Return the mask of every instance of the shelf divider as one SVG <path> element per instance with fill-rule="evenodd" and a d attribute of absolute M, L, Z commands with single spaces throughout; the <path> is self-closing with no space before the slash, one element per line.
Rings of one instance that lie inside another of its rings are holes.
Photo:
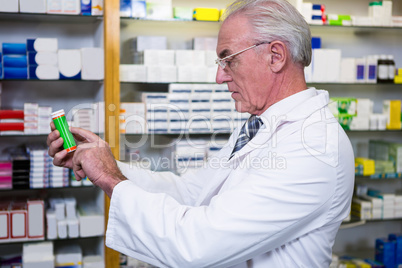
<path fill-rule="evenodd" d="M 108 0 L 104 2 L 104 40 L 105 62 L 104 98 L 105 102 L 105 139 L 109 144 L 113 154 L 116 159 L 119 159 L 119 145 L 120 141 L 119 128 L 120 98 L 120 82 L 119 76 L 120 54 L 120 17 L 119 13 L 120 7 L 120 0 Z M 105 268 L 118 268 L 120 254 L 117 252 L 105 246 Z M 110 205 L 110 199 L 105 194 L 105 228 L 107 228 L 108 216 Z"/>

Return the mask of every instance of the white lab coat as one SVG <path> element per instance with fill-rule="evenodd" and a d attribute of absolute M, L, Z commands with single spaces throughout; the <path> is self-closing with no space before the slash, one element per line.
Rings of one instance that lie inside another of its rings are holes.
<path fill-rule="evenodd" d="M 255 137 L 228 162 L 229 157 L 240 130 L 236 130 L 227 144 L 208 165 L 196 174 L 179 177 L 169 172 L 157 173 L 119 163 L 122 172 L 129 180 L 118 183 L 112 194 L 106 238 L 107 246 L 128 255 L 160 267 L 255 267 L 273 268 L 306 267 L 328 267 L 331 260 L 332 246 L 341 221 L 349 214 L 354 180 L 354 156 L 349 140 L 327 107 L 329 99 L 327 92 L 311 88 L 276 103 L 260 116 L 264 124 Z"/>

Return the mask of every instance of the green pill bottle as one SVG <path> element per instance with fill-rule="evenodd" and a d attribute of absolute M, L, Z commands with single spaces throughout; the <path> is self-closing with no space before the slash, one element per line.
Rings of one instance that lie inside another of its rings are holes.
<path fill-rule="evenodd" d="M 68 153 L 75 151 L 77 147 L 72 134 L 69 130 L 69 127 L 66 120 L 65 113 L 63 109 L 60 110 L 53 113 L 52 114 L 52 119 L 54 123 L 56 128 L 59 132 L 61 137 L 62 137 L 64 142 L 63 144 L 63 148 L 67 150 Z"/>

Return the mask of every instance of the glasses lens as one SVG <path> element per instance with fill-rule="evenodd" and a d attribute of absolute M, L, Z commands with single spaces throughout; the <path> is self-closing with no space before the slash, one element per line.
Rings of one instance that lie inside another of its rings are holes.
<path fill-rule="evenodd" d="M 226 62 L 221 60 L 222 59 L 216 59 L 215 62 L 217 64 L 223 69 L 226 67 Z"/>

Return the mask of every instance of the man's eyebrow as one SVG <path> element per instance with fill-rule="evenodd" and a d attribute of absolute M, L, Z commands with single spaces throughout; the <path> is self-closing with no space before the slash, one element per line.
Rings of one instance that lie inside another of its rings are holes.
<path fill-rule="evenodd" d="M 218 58 L 222 58 L 221 59 L 229 55 L 230 55 L 230 50 L 228 49 L 224 49 L 224 50 L 220 52 L 218 56 L 220 57 Z"/>

